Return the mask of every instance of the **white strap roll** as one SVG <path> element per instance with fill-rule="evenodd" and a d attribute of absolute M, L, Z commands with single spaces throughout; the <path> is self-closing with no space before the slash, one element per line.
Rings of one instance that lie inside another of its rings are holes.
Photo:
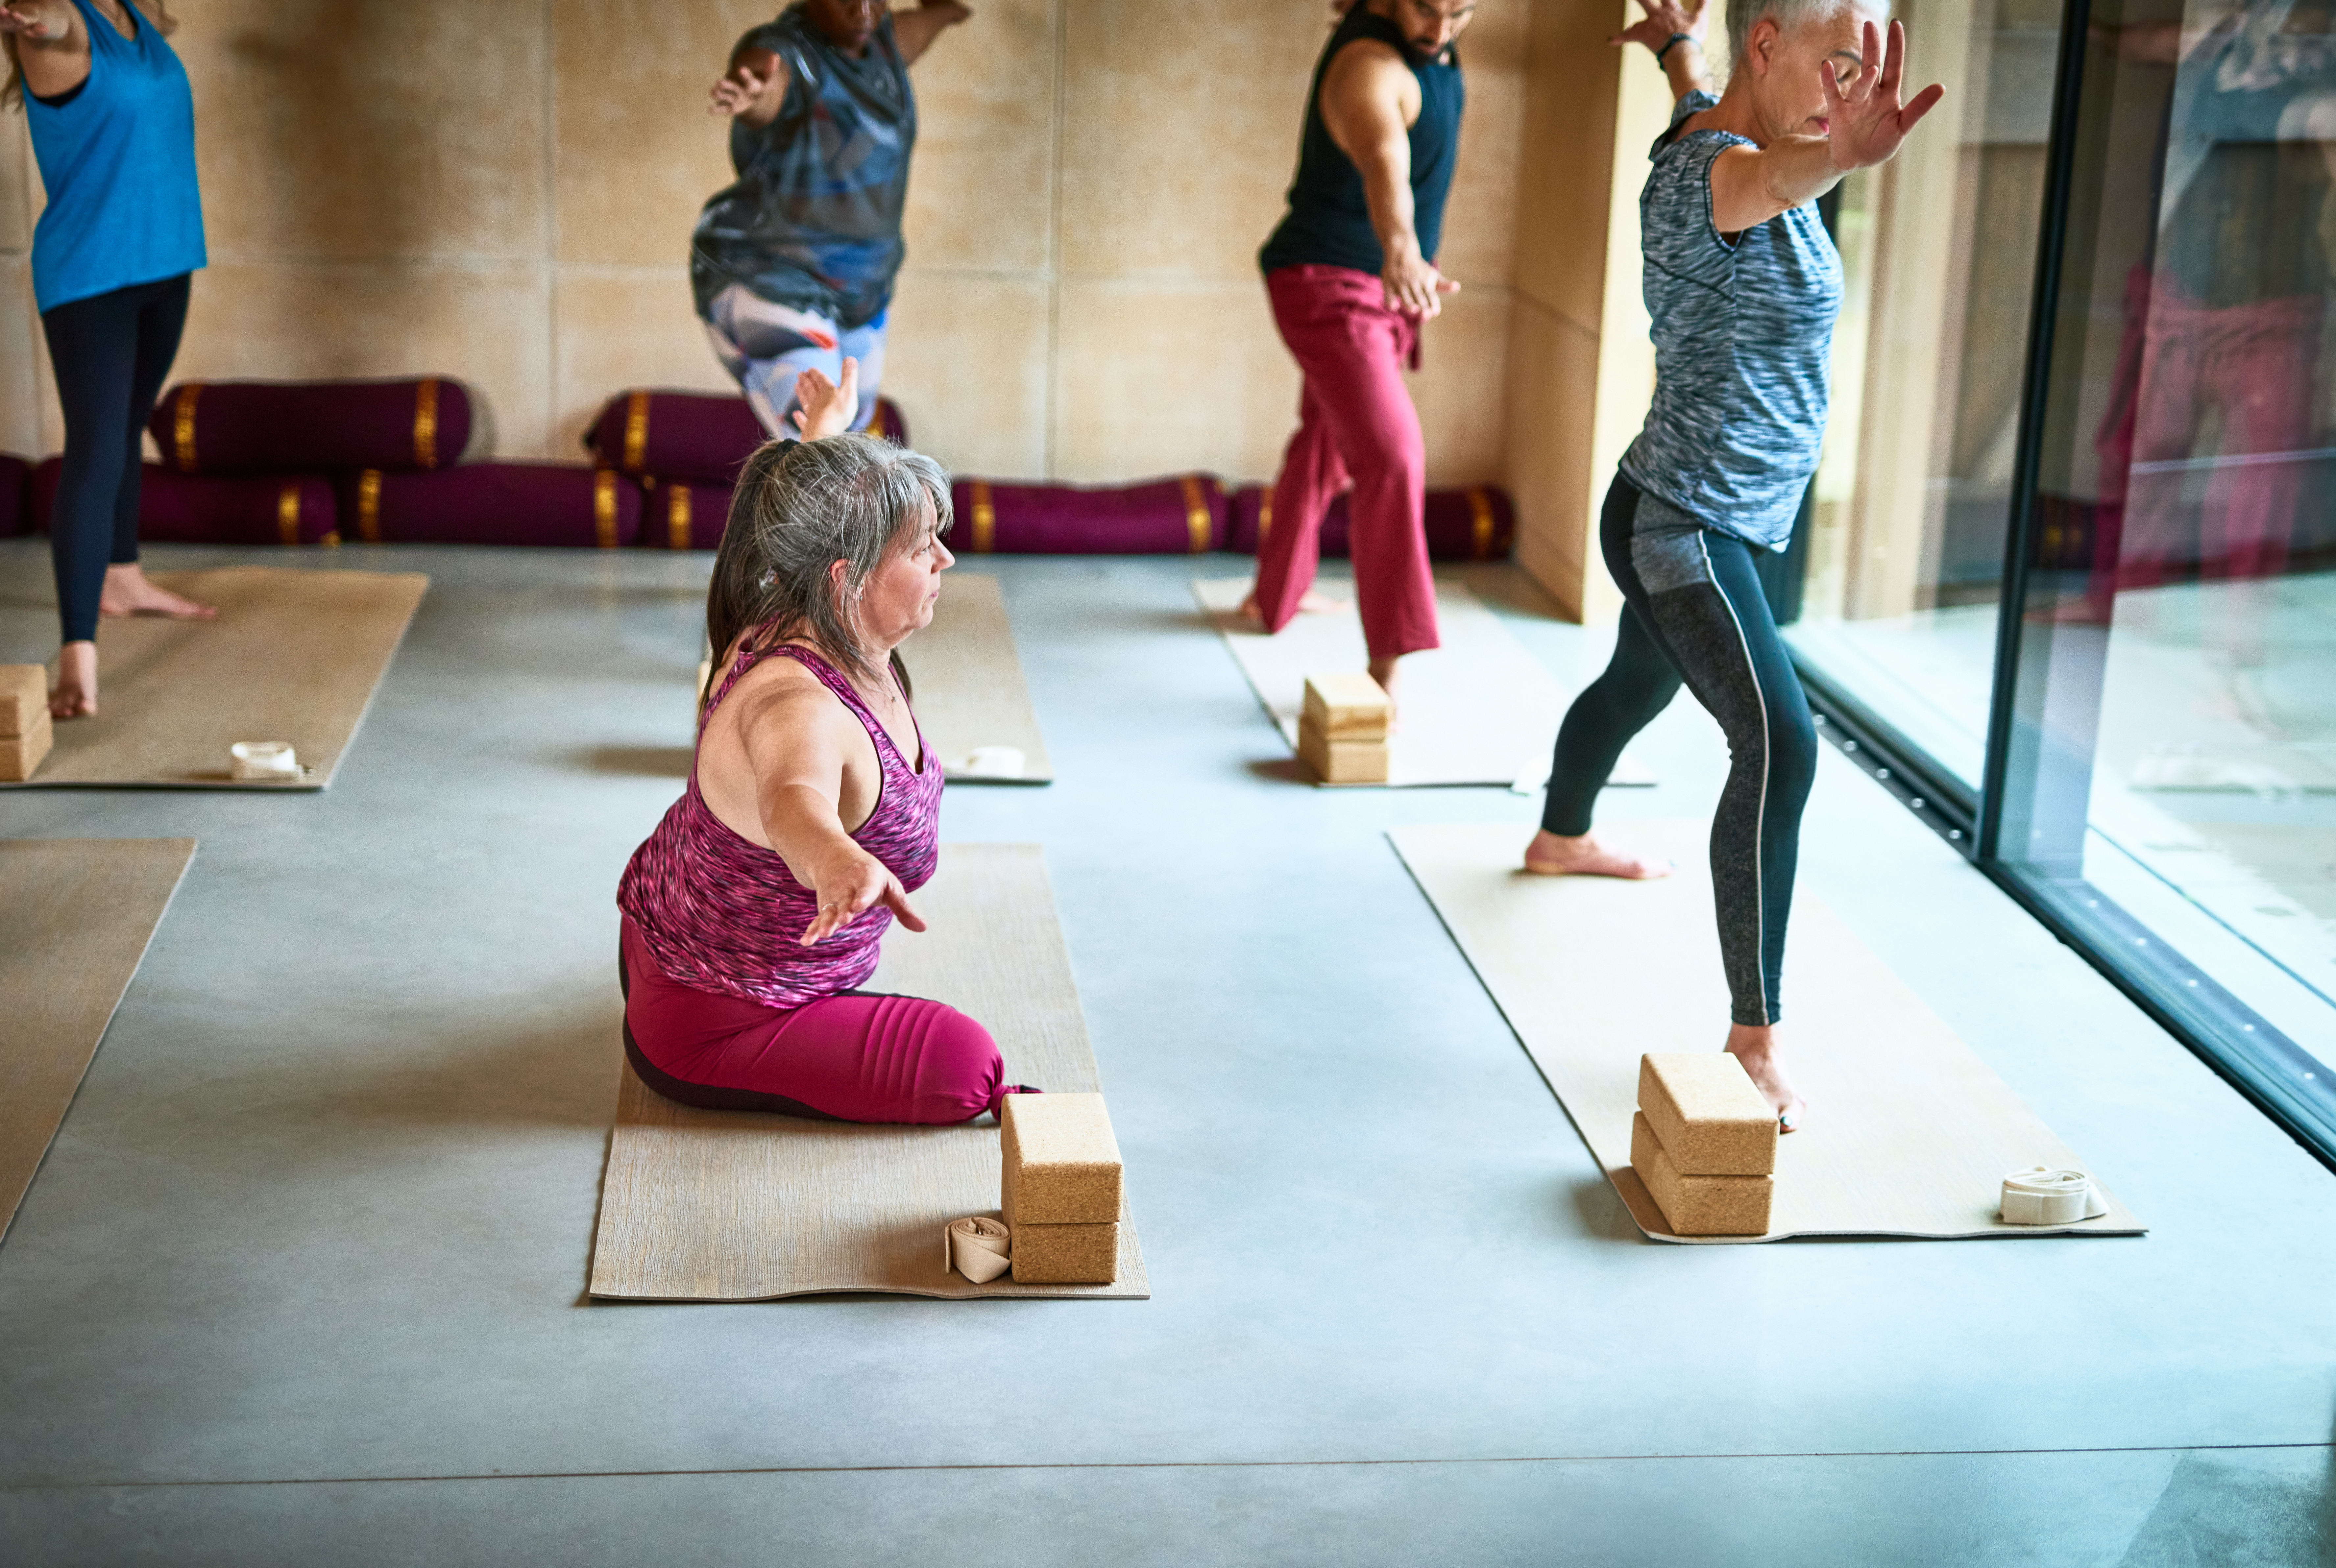
<path fill-rule="evenodd" d="M 2005 1176 L 2002 1185 L 2000 1213 L 2006 1223 L 2033 1225 L 2062 1225 L 2100 1216 L 2107 1213 L 2087 1172 L 2039 1166 Z"/>
<path fill-rule="evenodd" d="M 244 780 L 300 778 L 302 771 L 291 745 L 286 742 L 255 741 L 235 743 L 229 749 L 233 760 L 232 777 Z"/>
<path fill-rule="evenodd" d="M 1004 1274 L 1010 1265 L 1010 1231 L 999 1221 L 978 1216 L 957 1220 L 945 1230 L 945 1268 L 953 1268 L 974 1283 L 988 1283 Z"/>

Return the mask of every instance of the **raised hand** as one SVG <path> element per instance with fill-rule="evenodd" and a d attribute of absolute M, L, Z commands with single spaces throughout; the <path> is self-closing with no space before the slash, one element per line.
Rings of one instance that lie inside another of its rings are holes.
<path fill-rule="evenodd" d="M 891 908 L 901 925 L 909 930 L 922 932 L 928 927 L 909 902 L 907 892 L 896 877 L 872 856 L 856 850 L 849 861 L 840 857 L 832 864 L 820 868 L 811 879 L 819 907 L 800 942 L 810 947 L 842 930 L 861 914 L 880 902 Z"/>
<path fill-rule="evenodd" d="M 62 24 L 53 28 L 33 6 L 21 4 L 0 4 L 0 33 L 44 42 L 63 38 L 70 32 L 70 22 Z"/>
<path fill-rule="evenodd" d="M 1879 30 L 1870 20 L 1863 24 L 1862 61 L 1859 69 L 1845 85 L 1838 81 L 1830 63 L 1821 68 L 1828 123 L 1827 150 L 1834 168 L 1842 172 L 1879 164 L 1892 157 L 1917 122 L 1944 97 L 1944 87 L 1934 83 L 1902 106 L 1901 94 L 1905 50 L 1903 25 L 1895 20 L 1889 24 L 1886 54 Z"/>
<path fill-rule="evenodd" d="M 857 360 L 847 355 L 842 362 L 840 384 L 830 381 L 816 366 L 800 372 L 794 387 L 795 400 L 799 406 L 791 416 L 803 440 L 816 440 L 847 431 L 859 408 Z"/>
<path fill-rule="evenodd" d="M 757 75 L 751 65 L 742 64 L 715 83 L 709 93 L 709 114 L 735 117 L 753 109 L 771 84 L 773 74 Z"/>
<path fill-rule="evenodd" d="M 1636 42 L 1651 51 L 1660 50 L 1674 35 L 1682 34 L 1701 43 L 1708 21 L 1707 0 L 1637 0 L 1646 14 L 1642 19 L 1619 33 L 1610 35 L 1609 45 L 1621 46 Z"/>

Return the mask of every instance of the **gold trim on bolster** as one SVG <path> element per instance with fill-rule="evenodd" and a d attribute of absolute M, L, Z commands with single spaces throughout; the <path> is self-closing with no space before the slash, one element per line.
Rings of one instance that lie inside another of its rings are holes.
<path fill-rule="evenodd" d="M 593 509 L 597 548 L 612 549 L 617 546 L 617 492 L 618 477 L 612 471 L 599 470 L 594 473 Z"/>
<path fill-rule="evenodd" d="M 639 473 L 643 467 L 650 407 L 648 392 L 634 390 L 628 396 L 623 439 L 621 464 L 626 472 Z"/>
<path fill-rule="evenodd" d="M 434 378 L 422 378 L 416 387 L 414 428 L 414 443 L 417 466 L 426 470 L 438 466 L 437 453 L 439 382 Z"/>
<path fill-rule="evenodd" d="M 1211 543 L 1212 520 L 1201 476 L 1186 474 L 1181 481 L 1185 502 L 1190 553 L 1202 553 L 1207 551 Z"/>
<path fill-rule="evenodd" d="M 316 542 L 320 547 L 336 549 L 340 547 L 345 541 L 336 528 L 323 534 Z"/>
<path fill-rule="evenodd" d="M 287 546 L 296 546 L 300 542 L 299 532 L 301 508 L 300 484 L 297 482 L 287 482 L 280 486 L 277 510 L 277 520 L 280 542 Z"/>
<path fill-rule="evenodd" d="M 1489 497 L 1483 489 L 1471 488 L 1466 492 L 1472 513 L 1472 559 L 1480 560 L 1489 559 L 1492 553 L 1496 524 L 1494 512 Z"/>
<path fill-rule="evenodd" d="M 975 480 L 971 482 L 971 515 L 972 536 L 970 547 L 971 553 L 992 553 L 994 547 L 996 515 L 991 489 L 986 481 Z"/>
<path fill-rule="evenodd" d="M 192 474 L 197 472 L 196 425 L 196 407 L 203 385 L 197 383 L 186 383 L 180 387 L 175 400 L 173 430 L 176 462 L 180 472 Z"/>
<path fill-rule="evenodd" d="M 1260 554 L 1272 526 L 1273 488 L 1268 487 L 1260 492 L 1257 541 L 1258 550 Z"/>
<path fill-rule="evenodd" d="M 677 550 L 690 550 L 693 543 L 693 501 L 689 486 L 677 483 L 667 483 L 667 548 Z"/>
<path fill-rule="evenodd" d="M 379 514 L 383 475 L 380 470 L 368 469 L 359 472 L 356 490 L 357 510 L 357 529 L 360 538 L 369 543 L 380 543 Z"/>

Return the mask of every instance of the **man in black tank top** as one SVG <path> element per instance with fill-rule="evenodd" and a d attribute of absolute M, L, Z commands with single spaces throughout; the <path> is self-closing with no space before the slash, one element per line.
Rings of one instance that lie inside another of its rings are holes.
<path fill-rule="evenodd" d="M 1318 565 L 1319 525 L 1329 501 L 1351 482 L 1350 547 L 1371 675 L 1394 696 L 1398 658 L 1438 645 L 1433 584 L 1424 538 L 1425 451 L 1417 416 L 1401 376 L 1406 363 L 1416 365 L 1419 326 L 1457 287 L 1435 267 L 1465 96 L 1455 43 L 1475 12 L 1475 0 L 1354 0 L 1327 44 L 1314 74 L 1289 211 L 1260 254 L 1278 327 L 1305 376 L 1299 426 L 1263 517 L 1252 609 L 1269 631 L 1279 631 L 1300 609 L 1328 607 L 1309 591 Z"/>

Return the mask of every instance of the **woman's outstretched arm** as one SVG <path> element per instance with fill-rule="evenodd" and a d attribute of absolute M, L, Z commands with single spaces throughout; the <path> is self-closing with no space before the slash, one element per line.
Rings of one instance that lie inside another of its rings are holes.
<path fill-rule="evenodd" d="M 971 9 L 955 0 L 926 0 L 916 9 L 893 11 L 894 39 L 904 63 L 913 64 L 944 31 L 971 18 Z"/>
<path fill-rule="evenodd" d="M 53 98 L 79 87 L 91 70 L 91 44 L 76 8 L 67 0 L 11 0 L 0 5 L 0 33 L 11 39 L 25 90 L 38 97 Z"/>

